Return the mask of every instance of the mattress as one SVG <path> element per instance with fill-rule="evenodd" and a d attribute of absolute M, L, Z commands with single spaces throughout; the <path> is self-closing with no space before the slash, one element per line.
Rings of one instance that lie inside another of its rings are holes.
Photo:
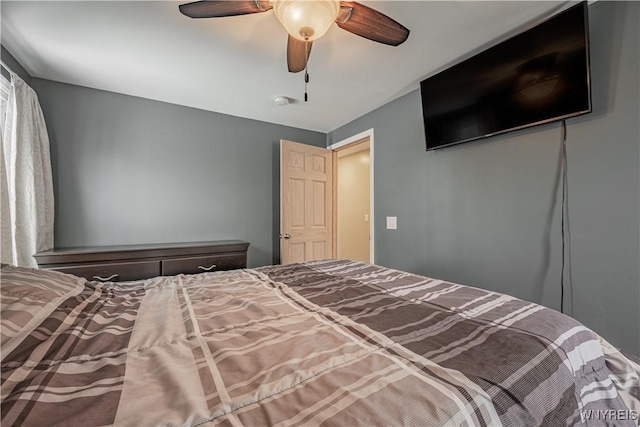
<path fill-rule="evenodd" d="M 575 320 L 550 309 L 505 295 L 354 261 L 330 260 L 299 264 L 157 278 L 127 283 L 96 283 L 61 273 L 2 266 L 2 353 L 2 425 L 246 426 L 491 426 L 637 425 L 640 406 L 639 365 Z"/>

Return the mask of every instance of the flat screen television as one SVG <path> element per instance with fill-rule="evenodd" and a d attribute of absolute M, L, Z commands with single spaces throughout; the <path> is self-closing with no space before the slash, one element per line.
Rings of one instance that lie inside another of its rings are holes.
<path fill-rule="evenodd" d="M 420 86 L 427 150 L 431 150 L 588 113 L 591 109 L 587 2 L 582 2 L 498 44 L 422 81 Z"/>

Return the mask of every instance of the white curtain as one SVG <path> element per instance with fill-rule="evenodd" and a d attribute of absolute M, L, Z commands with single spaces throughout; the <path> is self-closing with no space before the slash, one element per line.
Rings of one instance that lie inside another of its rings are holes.
<path fill-rule="evenodd" d="M 44 118 L 36 93 L 18 75 L 12 75 L 4 125 L 2 131 L 2 154 L 0 183 L 2 192 L 1 204 L 2 240 L 1 256 L 2 262 L 22 266 L 37 266 L 33 254 L 53 247 L 54 203 L 49 141 Z"/>

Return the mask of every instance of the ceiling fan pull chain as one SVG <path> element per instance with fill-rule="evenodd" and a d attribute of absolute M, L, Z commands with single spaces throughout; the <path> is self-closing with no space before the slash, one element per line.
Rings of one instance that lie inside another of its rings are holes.
<path fill-rule="evenodd" d="M 308 94 L 307 89 L 309 81 L 308 67 L 309 51 L 309 45 L 308 41 L 305 41 L 305 78 L 304 76 L 305 82 L 305 88 L 304 99 L 306 103 L 308 100 Z"/>
<path fill-rule="evenodd" d="M 305 90 L 304 99 L 306 103 L 308 100 L 308 95 L 307 88 L 309 80 L 309 76 L 305 69 Z"/>

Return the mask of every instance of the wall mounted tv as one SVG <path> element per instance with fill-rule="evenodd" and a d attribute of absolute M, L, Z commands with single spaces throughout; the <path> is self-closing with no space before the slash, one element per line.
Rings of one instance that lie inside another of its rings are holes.
<path fill-rule="evenodd" d="M 587 113 L 591 111 L 587 2 L 583 2 L 552 17 L 521 33 L 422 81 L 420 86 L 427 150 L 432 150 Z"/>

